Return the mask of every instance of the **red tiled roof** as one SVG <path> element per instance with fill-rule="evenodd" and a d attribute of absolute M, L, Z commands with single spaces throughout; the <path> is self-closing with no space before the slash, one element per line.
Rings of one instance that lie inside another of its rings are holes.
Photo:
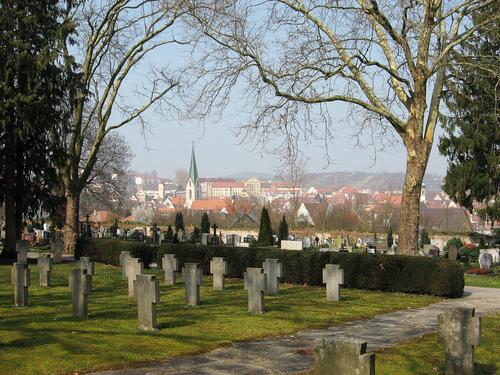
<path fill-rule="evenodd" d="M 221 211 L 223 208 L 228 206 L 228 203 L 223 199 L 204 199 L 200 200 L 196 200 L 192 202 L 191 209 L 195 211 Z"/>

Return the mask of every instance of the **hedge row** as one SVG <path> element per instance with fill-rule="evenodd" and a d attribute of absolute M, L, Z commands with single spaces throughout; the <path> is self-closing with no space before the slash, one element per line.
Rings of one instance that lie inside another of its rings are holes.
<path fill-rule="evenodd" d="M 344 285 L 350 288 L 424 294 L 452 297 L 463 296 L 464 280 L 464 268 L 460 262 L 439 258 L 382 255 L 378 254 L 343 253 L 310 251 L 291 251 L 262 248 L 244 248 L 221 246 L 206 247 L 189 244 L 180 244 L 156 246 L 134 242 L 102 239 L 98 240 L 82 239 L 77 242 L 76 256 L 91 256 L 97 261 L 118 266 L 120 251 L 130 251 L 133 256 L 139 258 L 147 265 L 152 262 L 160 264 L 163 254 L 170 253 L 176 254 L 180 266 L 188 262 L 200 263 L 203 267 L 205 275 L 209 273 L 209 264 L 211 259 L 216 256 L 225 258 L 228 263 L 228 277 L 241 278 L 247 267 L 262 267 L 265 258 L 278 258 L 282 264 L 284 282 L 322 286 L 322 270 L 325 264 L 340 264 L 344 270 Z"/>

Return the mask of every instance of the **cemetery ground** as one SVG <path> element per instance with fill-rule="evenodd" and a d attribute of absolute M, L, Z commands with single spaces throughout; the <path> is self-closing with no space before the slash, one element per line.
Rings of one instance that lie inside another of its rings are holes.
<path fill-rule="evenodd" d="M 32 272 L 28 307 L 13 307 L 13 294 L 9 266 L 0 266 L 0 349 L 1 353 L 0 374 L 62 374 L 74 371 L 83 372 L 113 368 L 208 351 L 234 342 L 295 332 L 305 328 L 322 328 L 377 315 L 385 312 L 428 305 L 441 299 L 432 296 L 343 289 L 341 302 L 326 302 L 325 297 L 325 288 L 286 284 L 282 284 L 279 296 L 266 296 L 266 313 L 261 315 L 251 315 L 247 313 L 247 293 L 244 289 L 242 280 L 227 279 L 225 291 L 213 291 L 211 277 L 205 277 L 201 290 L 201 305 L 196 307 L 186 307 L 184 301 L 184 288 L 181 281 L 174 286 L 163 286 L 163 275 L 158 271 L 149 270 L 145 272 L 157 274 L 161 285 L 161 302 L 157 307 L 159 332 L 142 332 L 137 329 L 137 306 L 135 300 L 127 298 L 127 281 L 122 279 L 120 268 L 98 264 L 93 282 L 94 290 L 89 296 L 89 320 L 72 318 L 71 295 L 68 286 L 68 275 L 75 264 L 54 265 L 51 288 L 39 288 L 36 265 L 31 265 Z"/>
<path fill-rule="evenodd" d="M 496 288 L 500 288 L 500 265 L 493 265 L 492 268 L 493 273 L 481 275 L 477 275 L 465 274 L 465 285 L 483 287 Z"/>

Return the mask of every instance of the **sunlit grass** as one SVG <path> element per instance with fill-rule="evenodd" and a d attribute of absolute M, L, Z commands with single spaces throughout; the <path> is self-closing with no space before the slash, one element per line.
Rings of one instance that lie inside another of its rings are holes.
<path fill-rule="evenodd" d="M 147 333 L 137 330 L 137 309 L 135 301 L 127 298 L 127 285 L 118 268 L 104 265 L 97 265 L 97 273 L 93 280 L 94 290 L 89 297 L 89 320 L 74 319 L 71 315 L 71 297 L 68 285 L 69 270 L 75 268 L 75 264 L 55 265 L 53 276 L 53 288 L 38 288 L 38 275 L 35 264 L 31 266 L 32 280 L 29 295 L 30 307 L 13 308 L 13 292 L 10 276 L 10 266 L 0 266 L 0 374 L 62 374 L 74 371 L 87 371 L 112 368 L 210 350 L 237 341 L 293 332 L 304 328 L 329 326 L 394 310 L 421 306 L 438 301 L 438 297 L 343 289 L 341 302 L 326 302 L 324 288 L 293 285 L 282 285 L 278 296 L 273 297 L 265 296 L 267 313 L 256 316 L 247 314 L 247 295 L 240 280 L 227 280 L 225 291 L 220 292 L 211 290 L 211 279 L 207 276 L 201 289 L 202 304 L 197 307 L 185 307 L 184 302 L 184 290 L 181 281 L 171 287 L 164 286 L 159 271 L 146 271 L 158 274 L 161 281 L 161 302 L 158 307 L 159 332 Z"/>

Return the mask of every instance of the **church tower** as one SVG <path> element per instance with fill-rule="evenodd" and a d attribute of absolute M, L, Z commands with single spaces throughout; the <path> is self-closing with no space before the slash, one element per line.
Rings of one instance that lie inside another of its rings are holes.
<path fill-rule="evenodd" d="M 201 189 L 198 177 L 198 174 L 196 162 L 194 150 L 194 145 L 192 149 L 191 161 L 188 180 L 185 191 L 186 191 L 186 208 L 190 209 L 194 200 L 199 200 L 201 197 Z"/>

